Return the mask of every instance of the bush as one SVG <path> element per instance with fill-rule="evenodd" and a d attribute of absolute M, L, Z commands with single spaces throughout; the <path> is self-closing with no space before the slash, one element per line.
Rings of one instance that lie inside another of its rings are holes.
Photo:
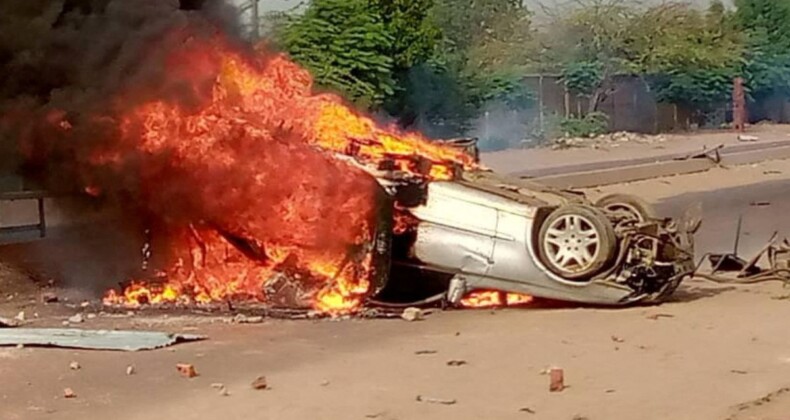
<path fill-rule="evenodd" d="M 609 119 L 607 115 L 601 112 L 592 112 L 580 118 L 574 116 L 560 120 L 560 127 L 565 137 L 592 137 L 606 133 L 608 131 Z"/>

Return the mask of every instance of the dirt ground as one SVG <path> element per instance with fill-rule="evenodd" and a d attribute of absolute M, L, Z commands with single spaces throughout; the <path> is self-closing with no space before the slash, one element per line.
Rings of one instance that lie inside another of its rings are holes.
<path fill-rule="evenodd" d="M 721 286 L 693 280 L 685 284 L 672 301 L 660 306 L 613 309 L 539 304 L 516 309 L 436 312 L 423 321 L 409 323 L 401 320 L 274 321 L 248 325 L 231 324 L 227 317 L 166 316 L 141 313 L 112 315 L 80 307 L 81 297 L 58 291 L 70 301 L 51 305 L 41 304 L 35 288 L 25 286 L 12 293 L 0 293 L 0 316 L 12 317 L 23 310 L 33 326 L 59 326 L 74 313 L 97 314 L 75 327 L 100 329 L 129 328 L 205 334 L 210 339 L 156 351 L 131 353 L 28 348 L 0 348 L 0 419 L 248 419 L 568 419 L 734 419 L 785 420 L 790 409 L 790 333 L 784 321 L 790 317 L 790 291 L 780 284 Z M 699 237 L 700 252 L 731 248 L 734 224 L 739 214 L 744 216 L 743 252 L 747 254 L 761 245 L 772 231 L 790 232 L 790 195 L 790 162 L 781 161 L 602 188 L 590 193 L 635 192 L 655 203 L 662 213 L 677 213 L 695 201 L 703 202 L 705 221 Z M 546 368 L 564 368 L 567 390 L 551 394 Z M 177 363 L 194 363 L 199 377 L 183 379 L 174 368 Z M 252 390 L 251 381 L 265 374 L 271 390 Z M 78 397 L 63 399 L 63 389 L 72 388 Z M 225 397 L 212 385 L 223 384 L 230 394 Z M 82 365 L 78 371 L 68 368 L 73 360 Z M 465 361 L 461 366 L 448 366 L 449 361 Z M 130 364 L 136 374 L 125 374 Z"/>

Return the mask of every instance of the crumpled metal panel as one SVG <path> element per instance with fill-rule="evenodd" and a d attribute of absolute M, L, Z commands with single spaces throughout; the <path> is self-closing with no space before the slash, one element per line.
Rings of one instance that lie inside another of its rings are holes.
<path fill-rule="evenodd" d="M 182 342 L 205 340 L 205 336 L 166 333 L 162 332 L 144 331 L 87 330 L 75 329 L 40 328 L 15 328 L 11 329 L 0 329 L 0 347 L 21 345 L 96 350 L 134 351 L 159 349 Z"/>

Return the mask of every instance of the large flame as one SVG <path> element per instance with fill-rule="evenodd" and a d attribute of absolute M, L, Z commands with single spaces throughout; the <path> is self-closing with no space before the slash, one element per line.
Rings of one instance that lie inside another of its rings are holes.
<path fill-rule="evenodd" d="M 353 110 L 335 95 L 314 93 L 310 74 L 282 55 L 249 51 L 233 46 L 219 35 L 207 37 L 178 33 L 180 47 L 168 52 L 164 82 L 146 92 L 151 99 L 139 102 L 140 92 L 128 88 L 113 99 L 113 114 L 89 122 L 114 125 L 114 138 L 93 149 L 80 169 L 92 196 L 113 191 L 129 192 L 146 209 L 170 226 L 168 249 L 171 265 L 155 274 L 159 281 L 135 281 L 120 292 L 110 291 L 104 302 L 132 306 L 144 304 L 211 302 L 235 299 L 266 301 L 277 287 L 295 287 L 293 299 L 325 312 L 352 311 L 359 307 L 370 287 L 372 250 L 369 246 L 375 235 L 379 186 L 369 174 L 332 156 L 340 154 L 350 156 L 365 165 L 401 170 L 429 180 L 451 178 L 456 167 L 473 167 L 473 159 L 461 151 L 429 142 L 420 135 L 385 128 Z M 59 114 L 54 124 L 67 135 L 78 127 Z M 285 276 L 293 282 L 278 283 Z"/>

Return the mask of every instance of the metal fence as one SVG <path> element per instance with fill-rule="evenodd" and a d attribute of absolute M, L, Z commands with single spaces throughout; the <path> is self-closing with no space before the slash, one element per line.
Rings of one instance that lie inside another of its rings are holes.
<path fill-rule="evenodd" d="M 615 76 L 612 81 L 613 88 L 598 106 L 597 110 L 609 115 L 609 130 L 614 131 L 629 131 L 645 133 L 652 133 L 684 130 L 700 122 L 693 119 L 694 111 L 672 104 L 659 103 L 653 93 L 643 79 L 636 76 Z M 554 117 L 582 116 L 587 113 L 589 106 L 589 98 L 569 93 L 558 75 L 529 75 L 524 78 L 525 84 L 536 94 L 537 108 L 540 112 L 538 123 L 544 132 L 547 124 Z"/>

